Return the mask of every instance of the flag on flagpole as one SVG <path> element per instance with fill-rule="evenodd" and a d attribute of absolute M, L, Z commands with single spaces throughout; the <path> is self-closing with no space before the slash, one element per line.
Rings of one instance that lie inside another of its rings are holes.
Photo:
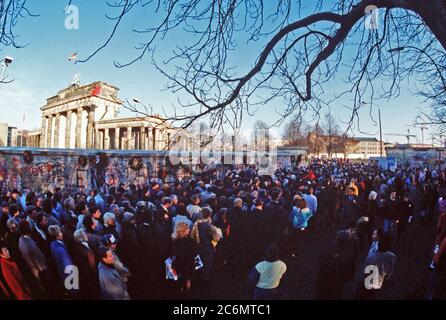
<path fill-rule="evenodd" d="M 102 89 L 100 85 L 98 85 L 92 90 L 91 95 L 92 96 L 97 96 L 101 94 L 101 91 Z"/>
<path fill-rule="evenodd" d="M 78 53 L 76 53 L 78 52 L 74 53 L 68 57 L 68 61 L 73 61 L 77 59 L 77 57 Z"/>
<path fill-rule="evenodd" d="M 24 123 L 25 121 L 25 113 L 24 111 L 23 116 L 22 122 Z"/>

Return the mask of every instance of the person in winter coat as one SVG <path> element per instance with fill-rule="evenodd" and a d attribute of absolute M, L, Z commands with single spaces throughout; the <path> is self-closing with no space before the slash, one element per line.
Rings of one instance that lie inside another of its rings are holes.
<path fill-rule="evenodd" d="M 97 222 L 93 217 L 91 214 L 86 214 L 83 219 L 83 228 L 85 231 L 88 237 L 88 242 L 91 249 L 96 253 L 98 252 L 98 248 L 102 245 L 100 240 L 101 238 L 98 234 L 96 230 Z"/>
<path fill-rule="evenodd" d="M 19 228 L 21 235 L 19 242 L 19 247 L 21 254 L 27 265 L 30 271 L 41 288 L 43 288 L 47 285 L 48 277 L 48 266 L 46 258 L 42 251 L 39 248 L 37 244 L 31 237 L 31 230 L 29 224 L 26 220 L 20 222 Z"/>
<path fill-rule="evenodd" d="M 301 198 L 295 198 L 294 203 L 290 217 L 292 227 L 291 230 L 291 237 L 289 253 L 293 259 L 299 252 L 301 245 L 302 239 L 304 235 L 309 224 L 309 221 L 313 214 L 307 205 L 305 199 Z"/>
<path fill-rule="evenodd" d="M 111 250 L 114 256 L 114 260 L 113 264 L 115 268 L 119 273 L 123 279 L 127 282 L 132 275 L 127 267 L 121 261 L 116 252 L 117 247 L 118 243 L 116 238 L 111 234 L 105 234 L 101 239 L 101 241 L 105 247 Z"/>
<path fill-rule="evenodd" d="M 316 287 L 317 295 L 317 299 L 322 299 L 337 300 L 341 298 L 344 286 L 348 282 L 354 277 L 356 257 L 355 252 L 351 250 L 348 244 L 349 240 L 349 235 L 347 231 L 339 231 L 336 236 L 336 246 L 324 254 L 320 259 L 320 264 Z"/>
<path fill-rule="evenodd" d="M 198 251 L 200 256 L 203 263 L 203 267 L 199 270 L 200 278 L 205 285 L 210 279 L 212 273 L 213 265 L 215 254 L 215 248 L 218 242 L 222 236 L 221 231 L 212 225 L 211 218 L 212 213 L 210 208 L 206 207 L 202 211 L 203 218 L 196 221 L 192 230 L 192 236 L 195 240 L 198 246 Z"/>
<path fill-rule="evenodd" d="M 409 197 L 406 193 L 403 197 L 402 201 L 399 202 L 398 210 L 397 215 L 398 213 L 397 237 L 398 242 L 399 241 L 401 237 L 409 222 L 409 218 L 412 214 L 413 205 L 412 204 L 409 199 Z"/>
<path fill-rule="evenodd" d="M 248 213 L 243 207 L 243 200 L 240 198 L 236 198 L 234 201 L 234 206 L 229 216 L 229 222 L 231 229 L 229 239 L 231 250 L 231 262 L 236 264 L 240 267 L 241 266 L 246 266 L 248 259 L 248 250 L 247 243 L 250 239 L 250 235 L 248 232 L 249 224 L 249 220 Z"/>
<path fill-rule="evenodd" d="M 114 261 L 115 257 L 110 249 L 101 246 L 98 250 L 98 254 L 100 261 L 98 265 L 99 281 L 100 287 L 102 294 L 103 299 L 108 300 L 131 300 L 127 290 L 127 286 L 125 281 L 119 273 L 114 266 Z"/>
<path fill-rule="evenodd" d="M 190 236 L 190 230 L 188 224 L 185 222 L 180 222 L 176 224 L 176 228 L 172 236 L 173 241 L 172 248 L 172 256 L 175 257 L 172 268 L 177 271 L 177 272 L 181 278 L 181 290 L 185 289 L 188 293 L 190 290 L 192 285 L 192 281 L 195 273 L 195 259 L 198 254 L 197 243 Z"/>
<path fill-rule="evenodd" d="M 373 191 L 371 191 L 368 198 L 367 207 L 367 216 L 369 220 L 369 234 L 371 234 L 371 232 L 370 232 L 374 227 L 376 218 L 377 218 L 379 213 L 378 202 L 378 196 L 377 192 Z"/>
<path fill-rule="evenodd" d="M 150 299 L 153 298 L 153 294 L 156 290 L 154 287 L 154 272 L 155 268 L 154 263 L 154 254 L 155 250 L 154 245 L 154 238 L 152 220 L 152 213 L 151 209 L 147 209 L 140 212 L 137 216 L 137 229 L 138 255 L 138 260 L 136 274 L 142 278 L 136 280 L 140 285 L 139 296 L 134 298 Z"/>
<path fill-rule="evenodd" d="M 143 277 L 145 273 L 139 264 L 138 265 L 140 252 L 138 250 L 137 229 L 136 222 L 136 218 L 135 214 L 128 212 L 124 212 L 123 223 L 122 236 L 118 242 L 117 253 L 120 258 L 125 265 L 131 270 L 133 275 L 130 279 L 128 283 L 128 288 L 130 292 L 134 298 L 139 298 L 139 289 L 140 285 L 139 282 Z"/>
<path fill-rule="evenodd" d="M 51 225 L 53 226 L 49 226 L 48 230 L 51 241 L 52 240 L 50 244 L 51 254 L 56 264 L 61 288 L 65 288 L 69 292 L 74 293 L 73 288 L 67 288 L 65 279 L 74 272 L 73 268 L 74 264 L 66 246 L 63 240 L 63 234 L 60 229 L 60 227 L 56 225 Z"/>
<path fill-rule="evenodd" d="M 75 244 L 73 248 L 73 254 L 72 256 L 74 264 L 79 268 L 79 295 L 80 299 L 91 300 L 95 300 L 100 298 L 97 266 L 95 254 L 88 244 L 88 237 L 83 229 L 79 229 L 74 232 L 74 238 Z"/>
<path fill-rule="evenodd" d="M 0 287 L 3 291 L 5 296 L 9 299 L 24 300 L 31 300 L 31 293 L 25 281 L 19 268 L 14 260 L 12 259 L 6 244 L 5 242 L 0 242 L 0 272 L 1 276 L 0 281 Z"/>
<path fill-rule="evenodd" d="M 359 201 L 358 197 L 355 193 L 355 189 L 351 187 L 350 186 L 347 190 L 347 194 L 345 196 L 343 200 L 343 221 L 346 226 L 353 224 L 351 223 L 356 223 L 357 219 L 358 219 Z"/>
<path fill-rule="evenodd" d="M 120 235 L 117 229 L 117 222 L 116 215 L 112 212 L 106 212 L 103 217 L 104 227 L 101 231 L 102 236 L 103 235 L 108 234 L 112 234 L 116 237 L 115 238 L 119 240 L 120 236 Z"/>
<path fill-rule="evenodd" d="M 384 206 L 383 221 L 383 228 L 384 232 L 386 232 L 390 231 L 392 225 L 398 218 L 398 209 L 399 205 L 396 196 L 396 191 L 391 190 L 389 198 L 386 201 Z"/>

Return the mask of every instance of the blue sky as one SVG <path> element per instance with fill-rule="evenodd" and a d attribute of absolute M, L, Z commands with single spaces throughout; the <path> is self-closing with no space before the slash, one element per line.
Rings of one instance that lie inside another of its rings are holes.
<path fill-rule="evenodd" d="M 105 1 L 77 0 L 72 1 L 80 10 L 80 30 L 68 30 L 64 28 L 65 17 L 64 10 L 67 0 L 29 0 L 29 9 L 34 13 L 39 13 L 40 17 L 21 19 L 15 32 L 19 35 L 19 43 L 29 45 L 21 49 L 6 48 L 0 51 L 0 57 L 7 55 L 14 56 L 14 63 L 7 69 L 7 75 L 15 80 L 12 84 L 0 85 L 0 122 L 6 122 L 23 128 L 22 120 L 25 113 L 25 128 L 30 129 L 40 127 L 40 113 L 39 108 L 45 104 L 45 99 L 55 94 L 70 83 L 75 73 L 80 73 L 83 84 L 98 80 L 105 81 L 120 88 L 120 99 L 136 97 L 145 103 L 152 105 L 156 113 L 163 113 L 163 106 L 167 111 L 178 96 L 162 90 L 168 81 L 153 68 L 148 57 L 124 69 L 116 69 L 112 63 L 116 60 L 123 62 L 137 55 L 134 46 L 145 37 L 132 32 L 132 28 L 147 26 L 147 21 L 152 22 L 158 18 L 148 10 L 136 11 L 127 17 L 110 45 L 88 62 L 74 65 L 66 60 L 71 53 L 79 52 L 79 58 L 84 58 L 97 48 L 108 35 L 112 27 L 112 22 L 105 18 L 104 12 L 113 13 L 111 9 L 106 6 Z M 388 102 L 380 102 L 384 133 L 406 133 L 417 112 L 417 106 L 422 102 L 409 91 L 415 87 L 416 83 L 403 83 L 400 96 Z M 260 107 L 255 117 L 244 116 L 244 127 L 250 127 L 258 119 L 270 122 L 275 117 L 271 110 L 281 105 Z M 173 35 L 158 45 L 158 55 L 166 55 L 185 39 Z M 257 44 L 242 45 L 239 52 L 241 59 L 253 64 L 259 51 Z M 351 102 L 347 98 L 339 101 L 330 108 L 338 119 L 345 120 L 349 115 L 346 109 L 338 106 L 347 105 Z M 368 109 L 361 113 L 361 128 L 371 134 L 378 133 L 378 127 L 373 124 L 368 115 Z M 389 141 L 405 142 L 405 137 L 384 137 Z M 420 130 L 412 127 L 410 132 L 417 135 L 420 141 Z M 128 111 L 122 110 L 119 116 L 131 115 Z M 357 131 L 356 136 L 365 136 Z"/>

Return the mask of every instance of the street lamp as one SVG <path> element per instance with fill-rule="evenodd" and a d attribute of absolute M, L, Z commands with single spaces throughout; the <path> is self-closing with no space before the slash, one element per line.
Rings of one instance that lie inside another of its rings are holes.
<path fill-rule="evenodd" d="M 150 106 L 148 107 L 137 98 L 133 97 L 135 98 L 132 98 L 133 102 L 140 105 L 144 107 L 146 115 L 148 115 L 148 112 L 150 108 L 150 115 L 153 115 L 153 110 L 152 106 L 148 105 Z"/>
<path fill-rule="evenodd" d="M 4 78 L 4 75 L 7 67 L 12 63 L 14 59 L 12 57 L 8 56 L 6 56 L 1 62 L 2 69 L 0 79 L 1 82 Z"/>
<path fill-rule="evenodd" d="M 380 158 L 384 157 L 383 156 L 383 149 L 382 132 L 382 127 L 381 116 L 380 107 L 378 107 L 379 122 L 379 126 L 380 144 Z M 370 103 L 364 102 L 366 101 L 362 101 L 360 102 L 364 105 L 365 105 Z M 399 49 L 401 48 L 396 48 Z M 390 53 L 390 50 L 389 51 Z"/>

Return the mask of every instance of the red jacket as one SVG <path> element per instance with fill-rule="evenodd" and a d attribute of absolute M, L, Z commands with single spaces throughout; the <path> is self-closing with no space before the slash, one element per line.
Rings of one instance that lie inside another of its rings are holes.
<path fill-rule="evenodd" d="M 5 295 L 12 299 L 23 300 L 31 300 L 30 292 L 15 262 L 0 257 L 0 267 L 2 275 L 3 276 L 0 282 L 0 288 L 4 291 Z M 14 296 L 13 298 L 11 295 L 11 291 Z M 10 290 L 7 289 L 8 286 Z"/>

